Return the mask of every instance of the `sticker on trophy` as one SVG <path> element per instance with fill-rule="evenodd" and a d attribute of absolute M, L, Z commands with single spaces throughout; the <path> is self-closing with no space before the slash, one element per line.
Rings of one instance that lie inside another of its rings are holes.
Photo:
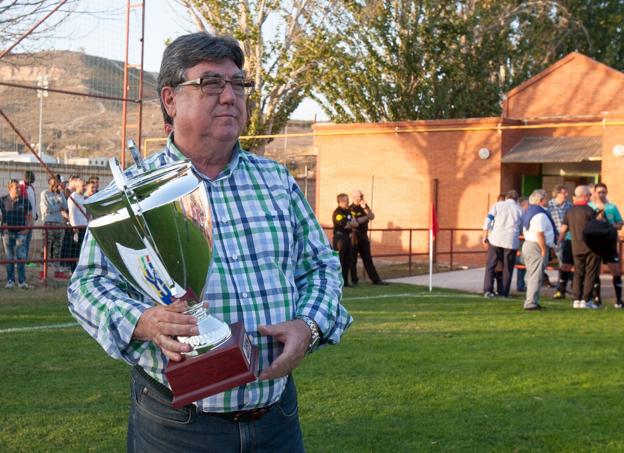
<path fill-rule="evenodd" d="M 156 263 L 154 263 L 154 259 L 146 249 L 137 250 L 129 248 L 117 243 L 117 249 L 123 261 L 127 264 L 127 268 L 134 280 L 146 294 L 166 305 L 173 303 L 175 297 L 180 294 L 184 294 L 184 290 L 174 282 L 174 295 L 171 289 L 165 282 L 165 276 L 161 276 L 157 270 L 160 266 Z"/>

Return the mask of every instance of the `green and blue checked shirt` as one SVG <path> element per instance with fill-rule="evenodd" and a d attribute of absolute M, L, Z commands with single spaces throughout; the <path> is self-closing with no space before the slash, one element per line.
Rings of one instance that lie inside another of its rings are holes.
<path fill-rule="evenodd" d="M 271 325 L 305 315 L 316 321 L 322 333 L 324 344 L 336 344 L 353 319 L 340 303 L 342 283 L 339 261 L 297 184 L 282 165 L 244 151 L 236 144 L 230 163 L 215 180 L 203 177 L 212 212 L 214 251 L 204 295 L 211 313 L 229 323 L 243 321 L 247 331 L 259 349 L 259 367 L 264 370 L 281 353 L 282 344 L 258 334 L 257 327 L 264 324 Z M 68 288 L 69 308 L 76 319 L 110 356 L 143 367 L 148 374 L 167 385 L 164 373 L 167 359 L 154 343 L 132 340 L 132 334 L 141 314 L 154 304 L 126 283 L 120 274 L 104 256 L 93 238 L 87 232 L 78 265 Z M 256 381 L 210 397 L 197 402 L 198 409 L 207 412 L 226 412 L 266 406 L 278 400 L 286 384 L 286 378 L 265 381 Z M 146 160 L 147 168 L 152 169 L 184 158 L 170 138 L 164 150 Z M 136 175 L 136 169 L 132 168 L 126 172 L 128 176 Z"/>

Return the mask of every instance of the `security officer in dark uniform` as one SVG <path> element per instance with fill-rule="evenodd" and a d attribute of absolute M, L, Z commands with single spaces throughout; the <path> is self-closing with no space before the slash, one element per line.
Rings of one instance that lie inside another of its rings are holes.
<path fill-rule="evenodd" d="M 376 270 L 372 260 L 370 242 L 368 238 L 368 225 L 369 221 L 374 219 L 374 214 L 364 200 L 363 193 L 359 190 L 355 190 L 352 197 L 353 201 L 349 208 L 358 225 L 353 234 L 353 254 L 350 269 L 352 283 L 356 285 L 358 281 L 357 272 L 357 260 L 358 254 L 361 256 L 366 272 L 373 283 L 377 285 L 387 285 L 387 283 L 382 281 Z"/>
<path fill-rule="evenodd" d="M 351 231 L 357 226 L 349 209 L 349 202 L 347 194 L 342 193 L 337 196 L 338 207 L 334 210 L 332 218 L 333 222 L 333 249 L 339 252 L 339 259 L 341 264 L 344 286 L 351 287 L 348 283 L 348 274 L 352 258 L 351 243 Z"/>

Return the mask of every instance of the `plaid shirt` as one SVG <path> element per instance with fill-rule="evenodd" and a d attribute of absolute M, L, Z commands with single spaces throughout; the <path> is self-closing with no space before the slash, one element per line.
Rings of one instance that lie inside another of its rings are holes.
<path fill-rule="evenodd" d="M 562 204 L 558 204 L 554 198 L 549 200 L 547 209 L 551 216 L 556 226 L 558 231 L 561 231 L 562 223 L 566 213 L 573 205 L 570 201 L 566 200 Z M 564 240 L 570 240 L 571 236 L 570 232 L 567 232 Z"/>
<path fill-rule="evenodd" d="M 229 323 L 243 320 L 247 331 L 259 349 L 259 367 L 264 370 L 281 353 L 282 345 L 258 334 L 257 327 L 263 324 L 274 324 L 303 316 L 313 318 L 321 329 L 323 344 L 336 344 L 353 319 L 340 303 L 342 284 L 339 260 L 332 250 L 310 207 L 296 183 L 284 168 L 274 162 L 244 151 L 237 144 L 230 162 L 215 180 L 202 177 L 211 204 L 213 227 L 213 257 L 204 294 L 211 313 Z M 69 309 L 86 331 L 95 338 L 109 355 L 143 367 L 147 373 L 162 383 L 168 384 L 164 375 L 167 359 L 154 343 L 133 340 L 132 335 L 139 318 L 153 303 L 129 287 L 118 272 L 104 256 L 93 238 L 87 233 L 78 265 L 68 288 Z M 199 409 L 208 412 L 226 412 L 261 407 L 277 402 L 286 384 L 286 377 L 267 381 L 256 381 L 196 402 Z M 164 151 L 145 160 L 149 170 L 170 162 L 185 159 L 170 138 Z M 125 173 L 130 176 L 137 174 L 134 166 Z"/>

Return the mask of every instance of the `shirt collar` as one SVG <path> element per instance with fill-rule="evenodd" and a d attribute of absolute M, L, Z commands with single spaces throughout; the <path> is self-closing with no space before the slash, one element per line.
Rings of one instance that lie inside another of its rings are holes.
<path fill-rule="evenodd" d="M 229 177 L 238 167 L 241 160 L 246 158 L 245 154 L 244 154 L 239 141 L 237 141 L 234 146 L 231 158 L 229 162 L 216 178 L 215 181 L 220 179 Z M 187 160 L 187 157 L 178 149 L 173 140 L 173 132 L 168 137 L 165 152 L 170 159 L 174 161 Z M 208 177 L 198 172 L 200 174 L 206 179 L 211 180 Z"/>
<path fill-rule="evenodd" d="M 585 206 L 589 204 L 587 201 L 575 201 L 574 204 L 576 206 Z"/>

